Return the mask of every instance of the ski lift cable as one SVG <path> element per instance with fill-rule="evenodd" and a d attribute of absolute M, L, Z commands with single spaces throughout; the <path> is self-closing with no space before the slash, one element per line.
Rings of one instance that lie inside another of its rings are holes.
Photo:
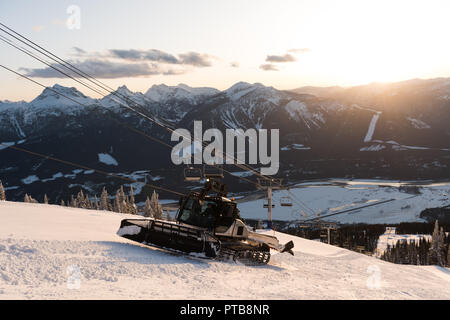
<path fill-rule="evenodd" d="M 306 206 L 305 208 L 304 204 L 300 203 L 293 199 L 294 204 L 295 203 L 300 207 L 301 211 L 305 212 L 306 211 L 313 215 L 317 215 L 316 214 L 314 211 L 310 211 Z"/>
<path fill-rule="evenodd" d="M 30 78 L 25 75 L 19 73 L 3 65 L 0 65 L 2 68 L 15 74 L 40 86 L 48 89 L 55 93 L 60 95 L 82 106 L 87 108 L 89 106 L 82 103 L 59 92 L 50 87 L 47 87 L 37 81 Z M 158 139 L 148 135 L 143 132 L 125 124 L 116 119 L 109 114 L 106 115 L 110 117 L 109 118 L 121 125 L 156 142 L 160 143 L 167 147 L 172 148 L 172 146 Z M 258 184 L 248 179 L 241 177 L 236 178 L 241 179 L 258 186 Z M 232 175 L 232 173 L 222 168 L 223 171 Z M 110 114 L 111 110 L 106 109 Z"/>
<path fill-rule="evenodd" d="M 2 31 L 7 33 L 23 43 L 31 47 L 35 50 L 46 56 L 61 65 L 75 73 L 81 76 L 89 81 L 94 84 L 101 87 L 104 90 L 114 95 L 118 95 L 132 101 L 137 105 L 144 107 L 132 99 L 116 91 L 112 88 L 103 82 L 86 73 L 73 65 L 69 62 L 52 53 L 36 43 L 17 32 L 0 22 L 0 25 L 4 27 L 18 36 L 23 39 L 42 50 L 42 51 L 38 50 L 32 46 L 20 39 L 0 28 Z M 143 99 L 148 102 L 149 100 L 143 95 Z M 166 125 L 170 127 L 165 120 Z M 44 51 L 45 53 L 41 52 Z M 51 55 L 52 57 L 48 56 Z M 54 60 L 57 59 L 58 61 Z"/>
<path fill-rule="evenodd" d="M 303 202 L 299 202 L 294 199 L 291 200 L 300 207 L 301 211 L 305 212 L 305 211 L 312 215 L 316 215 L 316 214 L 313 210 L 306 206 L 305 205 Z"/>
<path fill-rule="evenodd" d="M 314 215 L 316 214 L 316 212 L 308 206 L 301 200 L 294 195 L 288 188 L 287 190 L 290 195 L 292 200 L 298 204 L 302 204 L 300 205 L 307 209 L 307 211 L 308 211 Z M 296 200 L 298 201 L 295 201 Z"/>
<path fill-rule="evenodd" d="M 3 68 L 11 72 L 32 82 L 44 88 L 46 88 L 74 102 L 83 106 L 84 107 L 88 107 L 88 106 L 65 95 L 61 93 L 34 80 L 7 67 L 2 65 L 0 65 Z M 167 147 L 172 148 L 172 146 L 158 139 L 148 135 L 139 130 L 138 130 L 119 121 L 110 115 L 110 118 L 119 124 L 129 129 L 150 139 L 154 141 L 164 145 Z M 244 180 L 257 186 L 260 185 L 250 180 L 243 177 L 236 177 L 239 179 Z M 232 173 L 224 169 L 222 169 L 223 171 L 232 175 Z M 110 114 L 112 112 L 106 108 L 103 106 Z M 2 37 L 0 34 L 0 41 Z"/>
<path fill-rule="evenodd" d="M 142 105 L 141 105 L 132 99 L 116 91 L 107 85 L 98 80 L 79 69 L 74 66 L 68 62 L 62 59 L 43 48 L 29 39 L 23 36 L 0 22 L 0 25 L 3 26 L 20 37 L 31 43 L 41 49 L 40 51 L 28 43 L 17 37 L 5 30 L 0 27 L 0 30 L 19 41 L 45 56 L 49 58 L 60 65 L 73 72 L 92 83 L 98 86 L 105 91 L 113 95 L 123 99 L 128 103 L 128 101 L 132 101 L 135 105 L 140 107 L 145 110 Z M 90 89 L 103 96 L 104 95 L 93 89 L 85 83 L 82 84 Z M 144 95 L 143 97 L 147 102 L 148 100 Z M 28 50 L 24 49 L 29 53 L 31 54 Z M 49 67 L 53 67 L 46 63 Z M 169 126 L 166 122 L 165 126 Z M 73 80 L 77 81 L 72 77 Z M 45 51 L 43 53 L 41 50 Z M 52 56 L 56 58 L 52 58 Z M 44 53 L 47 52 L 48 54 Z M 47 55 L 50 54 L 51 56 Z"/>
<path fill-rule="evenodd" d="M 39 61 L 58 72 L 70 78 L 88 88 L 98 94 L 103 96 L 101 92 L 89 86 L 82 81 L 72 77 L 63 71 L 59 69 L 53 65 L 36 56 L 36 55 L 32 53 L 28 50 L 24 48 L 20 47 L 16 45 L 8 39 L 3 36 L 0 35 L 0 40 L 1 40 L 6 43 L 24 53 Z M 4 31 L 1 29 L 0 27 L 0 31 Z"/>
<path fill-rule="evenodd" d="M 26 54 L 43 63 L 49 67 L 62 74 L 70 78 L 86 87 L 95 92 L 103 97 L 107 96 L 105 95 L 89 85 L 84 82 L 69 75 L 63 71 L 59 69 L 50 63 L 38 57 L 28 50 L 22 47 L 17 46 L 8 39 L 3 36 L 0 35 L 0 39 L 10 45 Z M 115 98 L 111 98 L 111 99 L 119 104 L 124 106 L 130 109 L 129 107 L 116 100 Z M 133 111 L 141 115 L 143 115 L 142 114 L 132 109 Z M 1 27 L 0 30 L 2 30 Z"/>
<path fill-rule="evenodd" d="M 108 176 L 124 180 L 129 182 L 138 183 L 139 181 L 126 177 L 96 169 L 92 168 L 79 164 L 69 161 L 64 160 L 47 155 L 39 153 L 22 148 L 12 145 L 5 144 L 0 141 L 0 145 L 12 149 L 23 152 L 43 158 L 48 159 L 65 164 L 71 166 L 86 170 L 91 170 L 97 173 Z M 185 196 L 182 193 L 166 188 L 147 183 L 143 186 L 148 186 L 153 188 L 175 194 L 181 196 Z"/>
<path fill-rule="evenodd" d="M 106 96 L 84 83 L 78 80 L 64 72 L 56 68 L 52 64 L 46 63 L 41 59 L 13 45 L 9 42 L 6 42 L 23 52 L 42 62 L 57 71 L 85 86 L 97 93 L 103 96 Z M 169 131 L 173 132 L 173 129 L 162 124 L 158 121 L 147 116 L 135 110 L 129 106 L 116 101 L 121 105 L 131 110 L 149 120 L 164 128 Z M 267 180 L 271 179 L 261 174 L 254 169 L 248 166 L 236 163 L 234 165 L 246 171 L 251 171 L 263 178 Z M 17 34 L 21 37 L 32 43 L 32 41 L 9 28 L 4 25 L 5 24 L 0 23 L 0 25 L 4 26 L 10 30 Z M 42 52 L 29 44 L 19 39 L 19 40 L 35 50 L 43 54 Z M 12 36 L 17 39 L 17 37 L 15 37 L 8 32 L 1 28 L 0 30 Z M 64 60 L 58 57 L 60 60 L 65 62 Z M 78 68 L 74 67 L 76 70 L 80 70 Z M 52 59 L 59 64 L 61 63 Z M 83 76 L 83 78 L 88 79 L 87 77 Z M 236 160 L 233 156 L 232 159 Z M 228 156 L 230 155 L 224 153 Z M 94 79 L 96 78 L 90 77 Z"/>
<path fill-rule="evenodd" d="M 365 208 L 382 204 L 394 201 L 400 199 L 391 198 L 393 199 L 389 199 L 366 205 L 358 207 L 345 210 L 337 212 L 322 216 L 319 218 L 322 218 L 343 214 L 361 209 Z M 310 218 L 302 221 L 312 221 L 318 219 L 316 218 Z"/>
<path fill-rule="evenodd" d="M 25 49 L 16 47 L 16 46 L 10 43 L 10 41 L 2 39 L 3 38 L 0 34 L 0 40 L 2 40 L 13 46 L 23 52 L 44 63 L 55 70 L 60 72 L 69 77 L 71 77 L 70 76 L 49 64 L 43 61 Z M 6 69 L 29 80 L 44 87 L 43 85 L 36 82 L 25 76 L 13 71 L 10 69 L 3 66 Z M 171 148 L 173 147 L 157 139 L 144 134 L 144 135 L 153 140 L 161 143 Z M 250 180 L 246 179 L 242 177 L 236 177 L 238 178 L 246 181 L 256 185 L 258 186 L 259 185 Z M 136 132 L 140 133 L 141 132 L 133 128 L 127 126 L 127 127 Z M 232 175 L 231 172 L 224 170 L 224 172 L 226 172 Z M 80 83 L 81 83 L 86 86 L 87 85 L 83 83 L 74 79 L 75 80 Z M 117 103 L 121 104 L 122 103 L 114 99 Z M 100 94 L 97 90 L 93 89 L 91 89 Z M 55 92 L 59 94 L 61 93 L 57 92 Z M 118 121 L 114 119 L 114 120 L 118 122 Z M 73 99 L 70 100 L 74 101 Z"/>
<path fill-rule="evenodd" d="M 36 59 L 57 71 L 61 73 L 95 92 L 104 97 L 104 95 L 86 84 L 78 80 L 48 63 L 47 63 L 28 52 L 26 52 L 8 42 L 11 45 Z M 45 55 L 57 63 L 65 67 L 74 72 L 76 72 L 73 69 L 80 71 L 81 73 L 85 73 L 78 68 L 73 66 L 70 68 L 50 57 L 44 53 L 40 50 L 27 43 L 1 28 L 0 30 L 17 39 L 28 46 L 42 54 Z M 171 132 L 175 130 L 162 124 L 158 121 L 147 116 L 135 110 L 129 106 L 121 103 L 116 100 L 114 101 L 127 108 L 135 112 Z M 255 170 L 248 166 L 236 163 L 235 164 L 236 166 L 247 171 L 252 171 L 263 178 L 268 180 L 271 179 L 260 174 Z M 29 42 L 35 44 L 32 41 L 17 32 L 6 26 L 0 22 L 0 25 L 4 26 L 13 32 Z M 53 54 L 52 55 L 67 64 L 69 63 Z M 103 90 L 107 91 L 114 95 L 115 91 L 110 91 L 103 88 Z M 80 76 L 88 80 L 90 79 L 77 72 Z M 43 50 L 49 52 L 38 45 L 34 44 L 37 46 Z M 96 80 L 94 77 L 90 76 L 89 77 Z M 129 99 L 128 96 L 124 98 Z M 228 157 L 229 155 L 224 152 Z M 236 160 L 233 156 L 232 159 Z M 205 144 L 202 145 L 205 146 Z"/>
<path fill-rule="evenodd" d="M 25 75 L 19 73 L 3 65 L 0 65 L 0 67 L 32 82 L 57 94 L 82 106 L 86 108 L 90 107 L 89 106 L 78 101 L 57 91 L 50 87 L 46 87 L 46 86 L 30 78 Z M 163 141 L 148 135 L 143 132 L 136 129 L 116 119 L 111 115 L 111 111 L 107 109 L 104 110 L 107 111 L 106 116 L 120 125 L 126 128 L 144 136 L 154 141 L 164 145 L 168 147 L 172 148 L 172 146 L 168 144 L 167 144 Z"/>
<path fill-rule="evenodd" d="M 2 68 L 28 80 L 44 88 L 46 88 L 57 94 L 62 96 L 82 106 L 87 108 L 88 106 L 57 91 L 38 82 L 5 66 L 4 65 L 0 65 Z M 172 148 L 173 147 L 160 140 L 156 138 L 150 136 L 142 132 L 119 121 L 113 117 L 111 115 L 107 114 L 108 117 L 119 124 L 125 127 L 154 141 L 162 144 L 170 148 Z M 246 180 L 251 183 L 255 183 L 253 181 L 243 178 L 243 180 Z M 226 170 L 223 171 L 232 174 Z M 107 109 L 108 113 L 112 113 Z M 236 177 L 239 178 L 241 177 Z"/>
<path fill-rule="evenodd" d="M 36 84 L 44 88 L 46 88 L 57 94 L 62 96 L 82 106 L 87 108 L 88 106 L 59 92 L 36 81 L 7 67 L 3 65 L 0 65 L 0 67 L 1 67 L 7 70 Z M 170 148 L 172 148 L 172 146 L 156 138 L 150 136 L 146 134 L 139 130 L 138 130 L 119 121 L 110 115 L 109 114 L 109 118 L 121 125 L 127 128 L 152 140 Z M 258 186 L 256 183 L 248 179 L 242 177 L 238 177 L 236 178 L 241 179 Z M 224 169 L 222 169 L 223 171 L 228 173 L 232 176 L 232 173 Z M 112 112 L 106 108 L 104 109 L 110 113 Z M 1 34 L 0 37 L 1 39 Z"/>

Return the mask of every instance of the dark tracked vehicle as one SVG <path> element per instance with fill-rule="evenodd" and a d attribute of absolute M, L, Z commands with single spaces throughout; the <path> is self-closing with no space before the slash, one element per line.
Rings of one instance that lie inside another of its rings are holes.
<path fill-rule="evenodd" d="M 226 186 L 218 181 L 208 180 L 201 192 L 193 192 L 180 199 L 180 206 L 175 221 L 168 221 L 151 218 L 141 219 L 128 219 L 122 220 L 118 235 L 137 242 L 170 250 L 213 259 L 238 261 L 248 265 L 260 265 L 267 264 L 270 259 L 270 249 L 293 254 L 292 249 L 294 245 L 291 241 L 282 246 L 276 237 L 255 232 L 249 229 L 242 220 L 235 202 L 227 198 Z M 210 196 L 211 191 L 216 193 Z"/>

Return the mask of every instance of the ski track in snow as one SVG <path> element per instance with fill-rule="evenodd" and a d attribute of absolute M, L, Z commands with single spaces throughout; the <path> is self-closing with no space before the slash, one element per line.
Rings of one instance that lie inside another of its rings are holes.
<path fill-rule="evenodd" d="M 450 278 L 449 269 L 444 268 L 396 265 L 340 248 L 280 233 L 275 234 L 284 243 L 291 239 L 295 241 L 294 255 L 274 253 L 268 266 L 251 267 L 233 263 L 190 258 L 137 244 L 116 235 L 120 220 L 128 216 L 115 213 L 66 208 L 50 205 L 17 203 L 0 201 L 0 299 L 316 299 L 450 299 Z M 367 282 L 371 275 L 370 268 L 380 269 L 380 288 L 368 289 Z M 79 268 L 81 274 L 79 289 L 69 286 L 71 274 L 67 272 Z"/>
<path fill-rule="evenodd" d="M 377 112 L 372 118 L 366 135 L 364 139 L 364 142 L 369 142 L 371 141 L 375 130 L 376 124 L 378 120 L 381 113 L 382 112 Z"/>

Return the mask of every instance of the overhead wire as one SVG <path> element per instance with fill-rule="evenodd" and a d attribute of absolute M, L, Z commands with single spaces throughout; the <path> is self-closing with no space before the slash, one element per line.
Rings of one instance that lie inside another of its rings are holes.
<path fill-rule="evenodd" d="M 0 67 L 23 78 L 32 82 L 57 94 L 62 96 L 67 99 L 72 101 L 86 108 L 89 108 L 89 106 L 78 101 L 50 87 L 47 87 L 39 82 L 34 80 L 27 76 L 13 70 L 1 64 Z M 109 114 L 107 114 L 108 117 L 120 125 L 125 127 L 145 137 L 161 144 L 167 147 L 172 148 L 172 146 L 158 139 L 148 135 L 143 132 L 132 127 L 124 123 L 119 121 L 113 117 Z M 238 179 L 241 179 L 250 183 L 254 184 L 256 183 L 246 178 L 237 176 Z M 226 170 L 223 171 L 232 175 L 232 173 Z M 105 110 L 110 113 L 108 109 Z M 6 146 L 8 145 L 3 145 Z"/>
<path fill-rule="evenodd" d="M 0 30 L 4 32 L 25 44 L 33 49 L 38 52 L 48 57 L 57 63 L 62 65 L 73 72 L 75 72 L 84 78 L 95 84 L 93 80 L 88 79 L 91 78 L 100 83 L 102 83 L 93 77 L 88 75 L 76 67 L 55 55 L 35 43 L 17 32 L 6 26 L 0 22 L 0 25 L 4 27 L 18 35 L 22 38 L 36 46 L 42 50 L 37 49 L 28 43 L 18 38 L 2 28 Z M 59 69 L 47 62 L 46 62 L 32 54 L 27 50 L 22 49 L 14 45 L 10 41 L 6 41 L 2 39 L 2 40 L 23 52 L 45 64 L 55 70 L 76 81 L 86 87 L 102 96 L 105 96 L 97 90 L 92 87 Z M 135 110 L 129 106 L 115 100 L 119 104 L 133 111 L 143 117 L 153 122 L 171 132 L 174 132 L 174 129 L 170 128 L 140 112 Z M 236 162 L 234 165 L 241 169 L 243 169 L 246 171 L 250 171 L 266 180 L 271 180 L 271 179 L 261 174 L 252 168 L 248 166 L 240 164 Z M 44 50 L 61 61 L 56 61 L 55 59 L 46 54 L 41 51 Z M 104 91 L 109 91 L 102 86 L 98 84 Z M 235 160 L 234 155 L 232 158 Z M 230 155 L 224 153 L 228 156 Z"/>
<path fill-rule="evenodd" d="M 139 181 L 113 173 L 107 172 L 69 161 L 60 159 L 52 156 L 39 153 L 22 148 L 15 145 L 11 145 L 0 142 L 0 146 L 1 145 L 5 147 L 37 156 L 41 158 L 48 159 L 68 165 L 82 169 L 87 170 L 93 171 L 100 174 L 120 179 L 130 182 L 135 183 L 139 183 Z M 182 196 L 184 196 L 184 194 L 167 188 L 154 185 L 145 182 L 145 186 L 149 186 L 153 188 Z"/>

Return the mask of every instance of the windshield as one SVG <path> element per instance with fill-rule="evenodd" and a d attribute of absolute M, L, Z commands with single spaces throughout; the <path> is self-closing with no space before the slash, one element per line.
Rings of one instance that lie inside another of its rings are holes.
<path fill-rule="evenodd" d="M 211 200 L 207 199 L 201 200 L 190 197 L 185 202 L 178 220 L 185 223 L 201 227 L 206 227 L 210 228 L 215 227 L 218 223 L 221 225 L 230 225 L 234 217 L 235 208 L 235 204 Z"/>

